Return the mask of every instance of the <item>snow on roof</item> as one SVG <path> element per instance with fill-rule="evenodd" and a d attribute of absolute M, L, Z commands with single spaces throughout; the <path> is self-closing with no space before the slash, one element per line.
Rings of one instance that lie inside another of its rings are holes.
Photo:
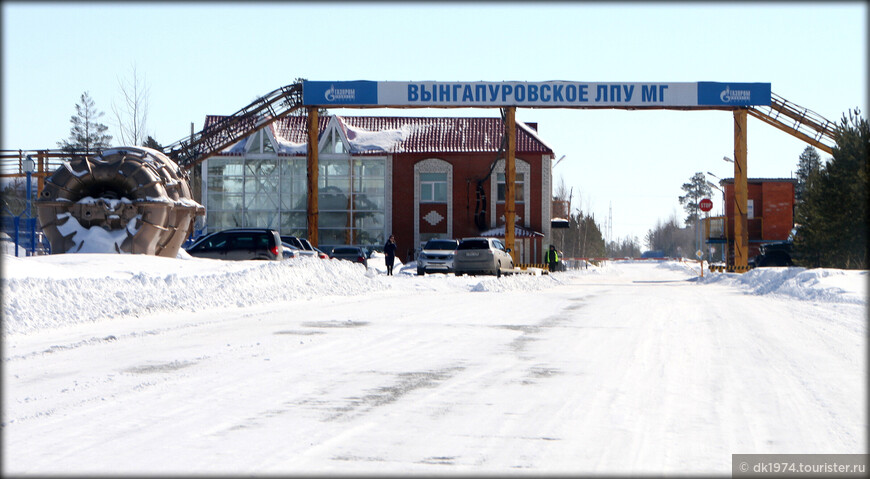
<path fill-rule="evenodd" d="M 540 236 L 544 236 L 542 233 L 516 225 L 515 226 L 515 237 L 522 238 L 526 238 Z M 505 225 L 502 225 L 480 233 L 480 237 L 488 237 L 505 238 Z"/>
<path fill-rule="evenodd" d="M 797 180 L 793 178 L 748 178 L 747 181 L 749 183 L 774 182 L 781 182 L 796 183 Z M 734 183 L 734 178 L 725 178 L 720 181 L 720 184 L 730 184 Z"/>
<path fill-rule="evenodd" d="M 497 152 L 501 144 L 504 128 L 500 118 L 396 117 L 354 116 L 335 116 L 340 128 L 347 139 L 352 153 L 357 155 L 395 153 L 460 153 Z M 307 150 L 306 116 L 288 116 L 277 120 L 270 125 L 278 146 L 278 154 L 303 155 Z M 521 153 L 553 154 L 553 150 L 538 135 L 534 128 L 521 122 L 517 122 L 516 152 Z M 243 155 L 245 145 L 242 140 L 222 150 L 221 155 Z M 206 117 L 204 129 L 216 127 L 225 117 L 211 115 Z M 319 116 L 319 137 L 325 131 L 332 116 Z"/>

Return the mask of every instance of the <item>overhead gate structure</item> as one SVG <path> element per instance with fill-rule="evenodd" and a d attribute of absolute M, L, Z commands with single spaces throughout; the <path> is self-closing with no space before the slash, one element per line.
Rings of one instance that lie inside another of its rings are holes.
<path fill-rule="evenodd" d="M 505 110 L 505 133 L 508 137 L 505 159 L 506 190 L 505 194 L 506 246 L 514 250 L 515 189 L 515 108 L 615 109 L 632 110 L 714 110 L 731 111 L 734 119 L 734 165 L 736 218 L 735 222 L 734 265 L 739 272 L 745 270 L 748 263 L 747 195 L 747 114 L 752 116 L 830 154 L 835 143 L 836 125 L 815 112 L 792 103 L 771 92 L 770 83 L 683 82 L 679 83 L 605 83 L 561 81 L 531 82 L 444 82 L 302 81 L 279 88 L 259 98 L 221 121 L 165 147 L 164 152 L 180 166 L 188 170 L 227 147 L 273 122 L 303 108 L 307 111 L 309 144 L 317 144 L 317 112 L 321 108 L 498 108 Z M 308 239 L 317 246 L 318 231 L 317 179 L 318 167 L 317 148 L 308 148 Z M 23 176 L 21 165 L 28 151 L 2 151 L 2 176 Z M 40 150 L 39 158 L 59 156 L 57 151 Z M 11 173 L 15 163 L 18 171 Z"/>

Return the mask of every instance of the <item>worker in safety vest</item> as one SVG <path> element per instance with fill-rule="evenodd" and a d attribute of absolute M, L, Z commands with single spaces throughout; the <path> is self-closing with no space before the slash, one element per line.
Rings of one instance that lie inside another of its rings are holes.
<path fill-rule="evenodd" d="M 560 260 L 558 253 L 556 250 L 554 245 L 550 245 L 549 250 L 545 252 L 544 259 L 545 263 L 547 263 L 550 272 L 554 272 L 558 270 L 558 264 Z"/>

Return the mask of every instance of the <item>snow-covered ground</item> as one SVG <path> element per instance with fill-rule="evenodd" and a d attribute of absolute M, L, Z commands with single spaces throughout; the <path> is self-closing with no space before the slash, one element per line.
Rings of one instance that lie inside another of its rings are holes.
<path fill-rule="evenodd" d="M 238 262 L 134 255 L 80 254 L 18 258 L 2 255 L 3 337 L 2 474 L 88 474 L 215 473 L 242 474 L 379 473 L 609 474 L 730 473 L 732 453 L 866 453 L 867 271 L 767 267 L 743 274 L 699 273 L 697 264 L 674 262 L 618 262 L 560 274 L 493 277 L 416 276 L 415 264 L 397 266 L 395 276 L 386 277 L 382 259 L 370 260 L 370 269 L 346 262 L 308 258 L 277 262 Z"/>

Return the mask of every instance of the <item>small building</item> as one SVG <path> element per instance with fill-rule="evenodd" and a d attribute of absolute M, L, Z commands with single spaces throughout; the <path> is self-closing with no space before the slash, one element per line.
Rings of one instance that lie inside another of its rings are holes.
<path fill-rule="evenodd" d="M 751 258 L 759 254 L 759 247 L 765 243 L 786 240 L 794 226 L 795 190 L 796 180 L 785 178 L 749 178 L 748 182 L 747 223 L 749 242 L 748 258 Z M 705 229 L 708 244 L 719 244 L 726 248 L 728 265 L 733 264 L 734 223 L 736 215 L 734 202 L 735 196 L 733 177 L 720 181 L 724 194 L 724 217 L 710 217 Z"/>
<path fill-rule="evenodd" d="M 396 235 L 403 261 L 431 237 L 460 238 L 490 233 L 504 223 L 505 161 L 499 151 L 505 128 L 500 118 L 447 118 L 351 116 L 323 116 L 319 117 L 318 152 L 318 243 L 322 249 L 342 245 L 356 245 L 380 249 L 390 233 Z M 305 116 L 288 116 L 272 123 L 202 162 L 202 204 L 206 206 L 206 233 L 233 227 L 271 227 L 285 234 L 307 237 L 307 137 Z M 538 136 L 536 124 L 517 122 L 515 166 L 516 170 L 515 195 L 516 226 L 524 233 L 516 237 L 517 260 L 522 263 L 539 263 L 542 257 L 541 244 L 550 234 L 553 150 Z M 207 116 L 204 130 L 218 123 L 224 117 Z"/>

